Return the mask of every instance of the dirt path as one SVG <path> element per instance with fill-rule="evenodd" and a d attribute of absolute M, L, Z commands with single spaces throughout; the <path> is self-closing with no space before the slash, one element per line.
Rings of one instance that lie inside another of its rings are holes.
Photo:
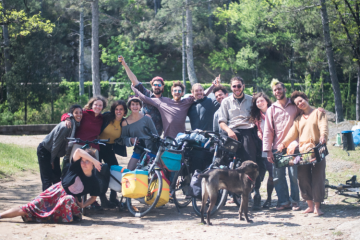
<path fill-rule="evenodd" d="M 354 231 L 359 228 L 350 226 L 359 226 L 360 220 L 360 204 L 352 199 L 339 196 L 330 190 L 329 197 L 325 202 L 323 209 L 326 213 L 323 217 L 317 217 L 312 214 L 305 214 L 291 211 L 277 212 L 273 209 L 254 212 L 250 210 L 250 217 L 255 223 L 249 224 L 238 220 L 237 208 L 235 204 L 225 206 L 218 215 L 212 218 L 213 226 L 208 227 L 200 224 L 200 220 L 194 212 L 191 205 L 177 212 L 174 205 L 168 203 L 163 209 L 156 209 L 142 219 L 132 217 L 128 211 L 106 210 L 98 212 L 92 211 L 80 223 L 64 224 L 27 224 L 22 222 L 21 218 L 7 219 L 0 219 L 0 239 L 109 239 L 211 239 L 349 239 L 358 239 L 358 235 Z M 40 179 L 38 174 L 26 172 L 11 179 L 0 181 L 0 212 L 8 208 L 18 206 L 26 203 L 38 194 L 41 190 Z M 0 136 L 0 142 L 11 142 L 23 145 L 31 146 L 35 148 L 44 136 L 23 137 Z M 328 169 L 338 169 L 339 165 L 354 169 L 360 169 L 358 165 L 346 162 L 331 161 L 331 154 L 328 159 Z M 266 192 L 264 183 L 261 189 L 263 200 Z M 119 164 L 126 165 L 126 159 L 119 159 Z M 277 198 L 274 193 L 273 207 Z M 305 202 L 301 202 L 303 209 L 305 208 Z"/>

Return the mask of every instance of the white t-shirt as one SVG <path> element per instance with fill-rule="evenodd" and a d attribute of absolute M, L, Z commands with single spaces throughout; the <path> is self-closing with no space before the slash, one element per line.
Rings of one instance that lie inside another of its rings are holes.
<path fill-rule="evenodd" d="M 266 120 L 261 119 L 260 128 L 261 126 L 262 133 L 264 133 L 265 121 Z M 262 153 L 262 157 L 265 158 L 267 158 L 267 153 L 263 151 Z"/>

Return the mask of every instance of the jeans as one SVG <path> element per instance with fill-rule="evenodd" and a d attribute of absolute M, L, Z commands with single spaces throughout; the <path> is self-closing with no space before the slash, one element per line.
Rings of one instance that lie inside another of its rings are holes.
<path fill-rule="evenodd" d="M 299 188 L 297 180 L 298 171 L 297 170 L 297 165 L 288 167 L 277 168 L 273 165 L 273 177 L 274 179 L 278 178 L 276 185 L 275 183 L 275 188 L 278 198 L 278 206 L 284 205 L 288 205 L 290 203 L 294 202 L 298 203 L 299 201 Z M 291 195 L 289 197 L 289 192 L 286 177 L 286 168 L 288 169 L 289 178 L 290 178 Z"/>

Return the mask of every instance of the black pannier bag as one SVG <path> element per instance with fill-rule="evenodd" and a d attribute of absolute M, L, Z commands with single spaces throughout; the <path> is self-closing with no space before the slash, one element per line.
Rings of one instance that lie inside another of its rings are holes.
<path fill-rule="evenodd" d="M 189 171 L 194 174 L 195 170 L 199 170 L 202 171 L 209 167 L 212 162 L 214 153 L 214 150 L 210 151 L 211 150 L 201 147 L 193 146 L 191 150 L 189 152 L 189 160 L 190 158 L 189 167 Z"/>
<path fill-rule="evenodd" d="M 198 175 L 202 173 L 196 169 L 195 172 L 191 179 L 190 185 L 189 192 L 188 194 L 193 197 L 201 199 L 202 192 L 201 191 L 201 184 L 202 178 L 197 178 Z"/>

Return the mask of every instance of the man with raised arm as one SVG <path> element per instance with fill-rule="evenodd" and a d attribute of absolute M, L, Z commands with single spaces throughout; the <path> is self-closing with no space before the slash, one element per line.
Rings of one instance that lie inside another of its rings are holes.
<path fill-rule="evenodd" d="M 181 99 L 184 93 L 185 87 L 180 81 L 176 81 L 178 82 L 173 82 L 173 86 L 171 87 L 171 91 L 173 99 L 168 98 L 163 96 L 159 98 L 151 98 L 146 96 L 133 86 L 132 85 L 132 89 L 139 97 L 144 103 L 149 104 L 156 107 L 159 111 L 162 119 L 164 132 L 164 137 L 168 136 L 174 138 L 181 132 L 185 132 L 185 122 L 188 110 L 194 101 L 194 96 L 189 96 L 191 97 L 185 99 Z M 210 93 L 215 84 L 215 80 L 213 85 L 204 92 L 206 96 Z"/>
<path fill-rule="evenodd" d="M 209 131 L 213 131 L 213 118 L 215 113 L 218 109 L 220 105 L 217 101 L 210 98 L 204 96 L 204 88 L 198 82 L 192 86 L 191 92 L 195 99 L 194 103 L 191 106 L 188 111 L 188 115 L 190 120 L 191 128 L 193 130 L 199 129 Z"/>
<path fill-rule="evenodd" d="M 133 86 L 146 96 L 152 98 L 158 98 L 162 97 L 162 94 L 164 90 L 164 79 L 158 76 L 154 77 L 150 82 L 150 83 L 152 87 L 152 91 L 149 90 L 144 87 L 141 82 L 139 82 L 137 78 L 130 69 L 121 55 L 118 59 L 118 60 L 124 67 L 128 76 L 131 81 Z M 161 136 L 161 135 L 163 131 L 163 125 L 160 113 L 158 109 L 154 106 L 146 103 L 144 103 L 142 108 L 145 115 L 147 115 L 151 117 L 154 123 L 156 129 L 159 136 Z"/>

